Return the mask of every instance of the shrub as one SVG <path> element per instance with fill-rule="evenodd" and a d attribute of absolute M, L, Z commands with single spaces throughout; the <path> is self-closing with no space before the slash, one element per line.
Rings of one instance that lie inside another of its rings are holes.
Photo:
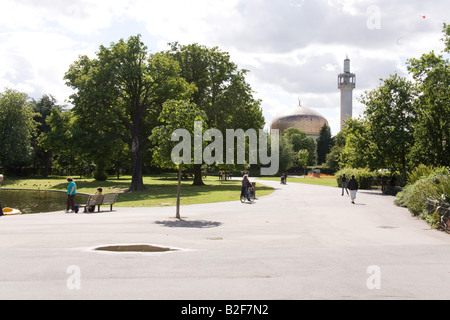
<path fill-rule="evenodd" d="M 420 165 L 417 167 L 410 173 L 408 175 L 407 183 L 412 185 L 413 184 L 423 178 L 427 177 L 431 174 L 432 174 L 435 169 L 435 168 L 431 166 Z"/>
<path fill-rule="evenodd" d="M 386 181 L 393 177 L 392 176 L 398 173 L 392 173 L 388 171 L 372 171 L 368 169 L 360 169 L 344 168 L 336 173 L 335 175 L 338 186 L 340 186 L 340 182 L 344 173 L 349 180 L 353 174 L 358 182 L 360 189 L 369 189 L 371 186 L 371 181 L 374 179 L 382 179 Z"/>
<path fill-rule="evenodd" d="M 449 200 L 450 188 L 450 172 L 449 168 L 442 167 L 430 169 L 430 167 L 420 166 L 409 175 L 408 181 L 410 181 L 403 191 L 398 194 L 398 198 L 395 202 L 396 205 L 407 207 L 413 215 L 426 217 L 426 219 L 430 224 L 434 224 L 437 217 L 432 215 L 428 217 L 427 207 L 428 199 L 438 201 L 440 205 L 446 206 L 450 206 Z"/>
<path fill-rule="evenodd" d="M 434 187 L 433 183 L 428 179 L 423 179 L 418 181 L 414 184 L 407 200 L 406 201 L 407 207 L 414 216 L 418 216 L 426 212 L 427 206 L 427 198 L 432 194 Z"/>
<path fill-rule="evenodd" d="M 361 189 L 367 189 L 369 186 L 369 177 L 371 177 L 371 173 L 369 169 L 358 169 L 344 168 L 336 173 L 335 175 L 338 186 L 339 186 L 343 175 L 345 174 L 348 182 L 352 175 L 355 175 L 355 178 L 358 182 L 360 190 Z"/>
<path fill-rule="evenodd" d="M 108 178 L 108 176 L 106 172 L 104 171 L 96 170 L 94 173 L 94 177 L 96 181 L 100 181 L 102 182 L 107 180 Z"/>
<path fill-rule="evenodd" d="M 402 191 L 397 194 L 397 199 L 394 201 L 397 206 L 404 207 L 406 208 L 407 206 L 407 202 L 414 187 L 414 185 L 407 185 Z"/>
<path fill-rule="evenodd" d="M 433 181 L 435 187 L 429 197 L 431 199 L 439 202 L 439 204 L 448 207 L 450 206 L 450 168 L 439 168 L 428 177 Z"/>

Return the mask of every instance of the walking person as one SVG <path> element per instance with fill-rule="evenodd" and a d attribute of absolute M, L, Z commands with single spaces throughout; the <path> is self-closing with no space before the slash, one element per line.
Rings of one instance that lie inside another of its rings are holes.
<path fill-rule="evenodd" d="M 252 186 L 248 178 L 248 176 L 246 173 L 243 177 L 241 191 L 241 198 L 243 197 L 247 197 L 248 201 L 249 199 L 250 201 L 251 193 L 250 189 Z"/>
<path fill-rule="evenodd" d="M 280 180 L 281 184 L 282 184 L 286 185 L 287 183 L 287 177 L 286 173 L 283 173 Z"/>
<path fill-rule="evenodd" d="M 342 195 L 343 197 L 344 195 L 344 189 L 346 192 L 348 196 L 349 194 L 349 192 L 347 186 L 347 179 L 345 174 L 344 173 L 341 179 Z"/>
<path fill-rule="evenodd" d="M 67 213 L 71 213 L 75 212 L 75 197 L 77 193 L 77 188 L 76 184 L 70 176 L 67 180 L 69 183 L 68 187 L 67 188 L 67 207 L 65 212 Z"/>
<path fill-rule="evenodd" d="M 347 187 L 350 191 L 351 201 L 352 204 L 355 204 L 354 200 L 356 199 L 356 194 L 359 188 L 359 186 L 357 180 L 356 180 L 354 175 L 353 174 L 347 185 Z"/>

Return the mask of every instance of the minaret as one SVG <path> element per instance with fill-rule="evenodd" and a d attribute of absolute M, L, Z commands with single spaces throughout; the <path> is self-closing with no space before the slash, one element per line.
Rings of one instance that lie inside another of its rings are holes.
<path fill-rule="evenodd" d="M 341 91 L 341 131 L 344 127 L 344 123 L 347 119 L 352 117 L 353 105 L 353 98 L 352 94 L 356 86 L 356 75 L 350 72 L 350 61 L 347 56 L 346 60 L 344 60 L 344 73 L 338 75 L 338 87 Z"/>

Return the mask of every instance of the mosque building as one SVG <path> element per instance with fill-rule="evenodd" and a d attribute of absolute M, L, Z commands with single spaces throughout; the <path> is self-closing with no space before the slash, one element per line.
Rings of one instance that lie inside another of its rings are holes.
<path fill-rule="evenodd" d="M 312 137 L 317 140 L 320 134 L 321 129 L 325 124 L 329 126 L 327 119 L 319 113 L 309 108 L 303 106 L 299 100 L 299 105 L 295 107 L 288 113 L 281 115 L 274 119 L 271 125 L 270 131 L 279 130 L 280 134 L 289 128 L 296 128 L 306 133 L 307 136 Z M 352 117 L 352 108 L 353 110 L 352 100 L 353 91 L 356 86 L 356 75 L 350 72 L 350 61 L 347 57 L 344 61 L 344 73 L 339 74 L 338 79 L 338 87 L 341 92 L 341 130 L 343 129 L 344 123 L 347 119 Z"/>
<path fill-rule="evenodd" d="M 274 119 L 271 126 L 271 131 L 278 129 L 281 135 L 282 133 L 289 128 L 296 128 L 306 133 L 307 136 L 312 137 L 316 140 L 319 136 L 322 128 L 325 124 L 329 126 L 327 119 L 317 112 L 301 105 L 301 103 L 299 100 L 299 105 L 290 112 L 286 114 L 280 116 Z"/>

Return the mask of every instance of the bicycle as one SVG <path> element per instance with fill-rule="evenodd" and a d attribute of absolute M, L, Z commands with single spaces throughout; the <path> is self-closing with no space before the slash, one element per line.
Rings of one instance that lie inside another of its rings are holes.
<path fill-rule="evenodd" d="M 439 222 L 438 223 L 438 228 L 444 230 L 445 232 L 449 232 L 450 228 L 450 213 L 449 208 L 448 208 L 445 206 L 439 206 L 436 210 L 436 211 L 440 216 L 441 217 Z M 443 212 L 442 214 L 439 212 Z"/>
<path fill-rule="evenodd" d="M 252 193 L 253 188 L 247 188 L 245 194 L 246 195 L 241 195 L 240 199 L 241 203 L 245 203 L 247 201 L 251 203 L 253 203 L 255 200 L 255 196 L 253 192 Z"/>

